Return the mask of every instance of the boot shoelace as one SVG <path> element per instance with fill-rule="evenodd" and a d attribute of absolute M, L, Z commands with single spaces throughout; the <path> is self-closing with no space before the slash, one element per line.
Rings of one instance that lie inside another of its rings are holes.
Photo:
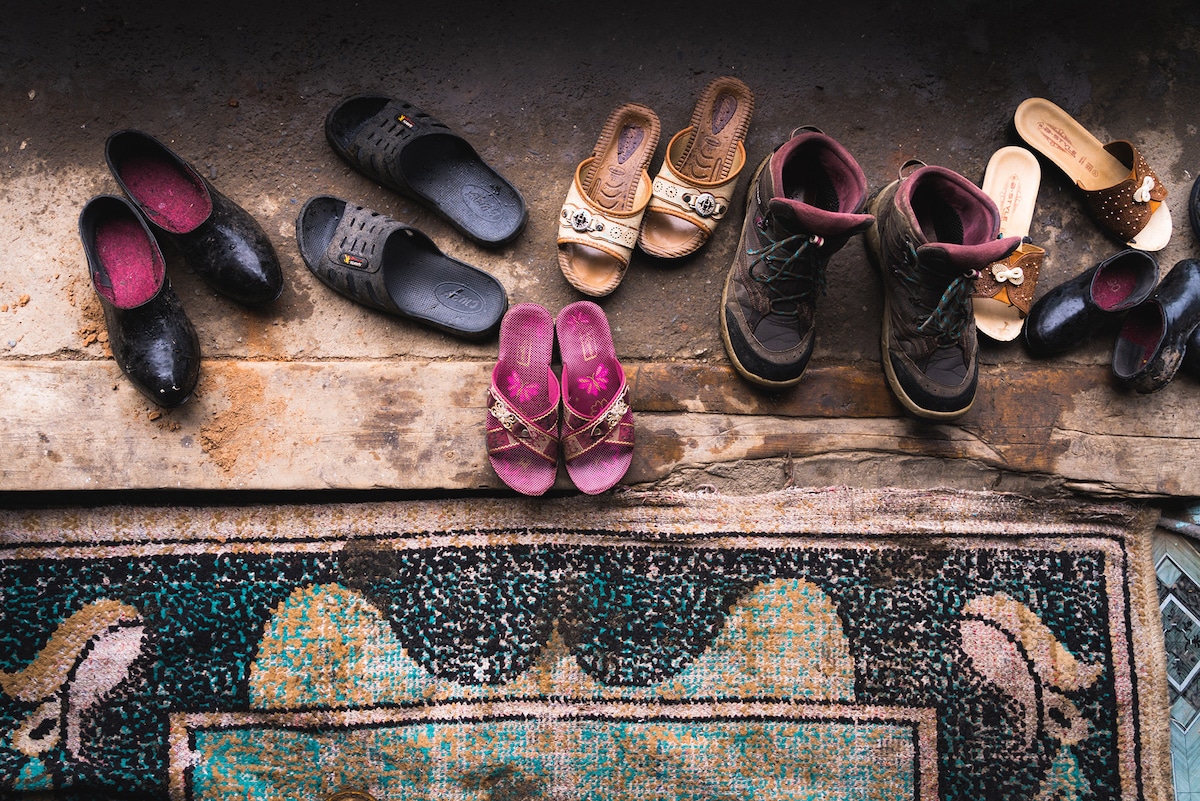
<path fill-rule="evenodd" d="M 918 324 L 917 331 L 923 334 L 936 334 L 939 344 L 953 344 L 960 339 L 972 313 L 970 303 L 975 280 L 980 275 L 976 270 L 957 276 L 950 282 L 929 314 Z M 914 270 L 897 270 L 896 272 L 908 286 L 910 299 L 918 308 L 927 307 L 921 300 L 919 290 L 929 288 L 930 284 L 922 280 L 920 273 L 930 273 L 921 263 L 915 247 L 911 241 L 906 239 L 905 244 L 908 251 L 903 260 L 906 266 L 918 268 Z"/>
<path fill-rule="evenodd" d="M 799 302 L 815 291 L 825 292 L 826 286 L 825 268 L 828 259 L 822 259 L 819 250 L 825 239 L 815 234 L 796 234 L 777 240 L 771 236 L 765 225 L 760 223 L 758 227 L 760 234 L 769 241 L 763 248 L 748 248 L 747 253 L 754 258 L 749 269 L 751 277 L 766 288 L 771 298 L 771 308 L 774 313 L 796 316 Z M 758 275 L 754 269 L 757 264 L 764 264 L 767 268 L 767 275 Z M 812 267 L 802 272 L 792 268 L 799 263 L 800 268 Z M 781 309 L 778 304 L 791 305 Z"/>

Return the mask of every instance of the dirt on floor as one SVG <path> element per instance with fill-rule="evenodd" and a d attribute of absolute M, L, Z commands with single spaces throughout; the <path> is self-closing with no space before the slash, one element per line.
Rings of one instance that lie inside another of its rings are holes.
<path fill-rule="evenodd" d="M 983 2 L 797 4 L 653 3 L 585 7 L 559 3 L 275 3 L 79 0 L 25 5 L 0 28 L 0 361 L 109 359 L 102 315 L 88 281 L 75 220 L 92 195 L 119 191 L 104 162 L 105 137 L 122 128 L 139 128 L 161 139 L 261 222 L 284 264 L 285 292 L 268 310 L 248 310 L 216 294 L 168 247 L 169 274 L 198 330 L 205 358 L 232 364 L 206 374 L 199 392 L 222 390 L 232 399 L 227 417 L 206 425 L 203 444 L 235 465 L 234 446 L 259 447 L 237 434 L 268 410 L 253 407 L 254 387 L 234 387 L 239 361 L 494 360 L 495 343 L 472 344 L 366 309 L 330 292 L 306 270 L 295 245 L 295 216 L 307 197 L 328 192 L 381 211 L 426 231 L 445 252 L 495 273 L 514 302 L 534 301 L 554 311 L 579 298 L 563 279 L 555 260 L 556 217 L 577 163 L 588 155 L 611 108 L 632 100 L 658 112 L 665 141 L 688 123 L 697 92 L 713 77 L 733 74 L 752 87 L 757 102 L 746 145 L 752 167 L 800 125 L 815 125 L 843 143 L 860 163 L 873 190 L 891 181 L 909 158 L 946 166 L 978 182 L 993 151 L 1016 141 L 1008 123 L 1017 104 L 1031 95 L 1052 98 L 1103 139 L 1134 140 L 1170 188 L 1176 235 L 1159 257 L 1163 270 L 1197 250 L 1185 203 L 1200 163 L 1200 5 L 1154 1 L 1113 15 L 1089 3 Z M 424 207 L 381 187 L 343 164 L 324 140 L 323 119 L 339 98 L 374 91 L 408 100 L 456 129 L 524 194 L 530 213 L 527 228 L 513 244 L 492 251 L 469 243 Z M 726 363 L 716 314 L 744 208 L 741 199 L 701 253 L 674 263 L 637 254 L 622 287 L 603 301 L 622 361 Z M 859 241 L 853 241 L 832 261 L 818 313 L 815 365 L 879 365 L 880 286 Z M 1049 251 L 1039 294 L 1120 249 L 1089 220 L 1070 180 L 1045 164 L 1031 237 Z M 741 470 L 739 485 L 776 486 L 792 481 L 786 465 L 772 460 L 682 473 L 668 482 L 696 486 L 723 481 L 718 473 Z M 917 484 L 938 480 L 939 460 L 893 461 L 878 479 Z M 984 343 L 983 365 L 1036 364 L 1018 343 Z M 1069 363 L 1104 364 L 1112 347 L 1100 339 L 1063 358 Z M 836 482 L 877 469 L 869 460 L 823 467 Z"/>

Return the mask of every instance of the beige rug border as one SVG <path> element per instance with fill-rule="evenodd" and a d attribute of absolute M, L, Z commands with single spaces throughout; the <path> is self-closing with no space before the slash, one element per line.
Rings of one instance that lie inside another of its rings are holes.
<path fill-rule="evenodd" d="M 741 496 L 687 492 L 617 492 L 599 496 L 572 496 L 544 499 L 479 497 L 363 503 L 278 504 L 237 506 L 134 506 L 0 511 L 0 545 L 213 541 L 352 538 L 390 533 L 408 536 L 445 532 L 538 531 L 579 532 L 620 529 L 625 535 L 657 541 L 755 531 L 762 534 L 877 534 L 889 536 L 970 535 L 1024 536 L 1040 534 L 1122 534 L 1128 530 L 1149 530 L 1157 519 L 1157 511 L 1124 503 L 1090 503 L 980 491 L 831 488 L 791 488 L 765 494 Z"/>

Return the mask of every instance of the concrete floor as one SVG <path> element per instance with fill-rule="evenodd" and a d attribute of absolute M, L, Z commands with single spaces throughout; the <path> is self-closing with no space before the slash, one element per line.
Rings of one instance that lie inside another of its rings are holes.
<path fill-rule="evenodd" d="M 945 166 L 979 182 L 991 152 L 1015 141 L 1006 126 L 1018 102 L 1033 95 L 1053 99 L 1102 139 L 1135 140 L 1171 191 L 1176 235 L 1159 257 L 1163 270 L 1197 250 L 1184 205 L 1200 162 L 1200 7 L 1193 2 L 1148 2 L 1109 14 L 1093 3 L 994 2 L 935 3 L 644 3 L 640 4 L 316 2 L 279 3 L 79 0 L 30 4 L 8 14 L 0 40 L 0 363 L 104 361 L 101 312 L 91 290 L 76 230 L 78 211 L 93 194 L 118 191 L 102 159 L 104 140 L 112 130 L 135 126 L 164 140 L 262 223 L 284 264 L 286 291 L 271 309 L 251 313 L 218 296 L 180 265 L 171 275 L 200 334 L 205 357 L 214 360 L 423 360 L 489 362 L 495 343 L 473 345 L 366 310 L 331 293 L 309 274 L 295 249 L 294 216 L 308 196 L 328 192 L 383 211 L 425 231 L 448 253 L 494 272 L 515 302 L 535 301 L 555 310 L 580 297 L 564 281 L 555 262 L 555 219 L 577 162 L 587 156 L 610 109 L 630 100 L 654 107 L 663 122 L 663 142 L 688 122 L 697 92 L 715 75 L 734 74 L 755 90 L 757 104 L 746 146 L 753 165 L 799 125 L 812 124 L 840 140 L 859 160 L 873 189 L 891 180 L 910 157 Z M 325 113 L 344 95 L 375 90 L 407 99 L 455 128 L 524 193 L 531 214 L 517 242 L 496 252 L 476 248 L 420 206 L 379 187 L 342 164 L 324 140 Z M 677 264 L 638 255 L 621 289 L 604 301 L 622 361 L 726 364 L 716 312 L 739 226 L 741 202 L 704 251 Z M 858 241 L 850 243 L 830 266 L 828 295 L 821 302 L 814 364 L 878 367 L 879 284 Z M 1045 167 L 1032 236 L 1050 252 L 1039 294 L 1120 249 L 1091 223 L 1066 177 Z M 1022 365 L 1037 370 L 1019 344 L 985 343 L 984 366 Z M 1061 359 L 1066 363 L 1104 365 L 1111 351 L 1100 340 Z M 1181 378 L 1171 392 L 1196 392 L 1195 381 Z"/>

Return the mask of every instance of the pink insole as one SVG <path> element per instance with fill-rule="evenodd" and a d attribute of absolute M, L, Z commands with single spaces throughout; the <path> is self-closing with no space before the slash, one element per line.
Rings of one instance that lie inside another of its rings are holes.
<path fill-rule="evenodd" d="M 150 157 L 138 156 L 128 156 L 120 165 L 121 176 L 133 198 L 141 204 L 154 223 L 173 233 L 187 233 L 199 226 L 212 212 L 211 200 L 201 184 L 188 174 L 169 162 Z"/>
<path fill-rule="evenodd" d="M 547 413 L 549 403 L 558 403 L 557 385 L 550 386 L 553 375 L 548 369 L 551 361 L 553 344 L 553 321 L 545 310 L 538 307 L 527 307 L 523 304 L 510 310 L 504 321 L 504 330 L 500 341 L 499 356 L 495 370 L 498 385 L 507 399 L 518 411 L 531 419 L 536 419 Z"/>
<path fill-rule="evenodd" d="M 561 313 L 558 325 L 558 338 L 562 361 L 564 404 L 577 414 L 586 418 L 593 418 L 613 399 L 620 387 L 620 369 L 606 318 L 598 307 L 594 309 L 588 302 L 579 302 L 569 307 L 565 313 Z"/>
<path fill-rule="evenodd" d="M 1127 300 L 1136 287 L 1138 282 L 1137 276 L 1130 271 L 1121 269 L 1118 265 L 1110 265 L 1108 269 L 1097 275 L 1093 283 L 1093 297 L 1099 307 L 1107 311 L 1111 311 Z"/>
<path fill-rule="evenodd" d="M 139 223 L 132 218 L 114 218 L 99 223 L 95 235 L 96 252 L 111 282 L 111 289 L 97 284 L 97 290 L 103 293 L 109 301 L 122 308 L 132 308 L 149 300 L 156 292 L 165 269 L 154 246 Z"/>

